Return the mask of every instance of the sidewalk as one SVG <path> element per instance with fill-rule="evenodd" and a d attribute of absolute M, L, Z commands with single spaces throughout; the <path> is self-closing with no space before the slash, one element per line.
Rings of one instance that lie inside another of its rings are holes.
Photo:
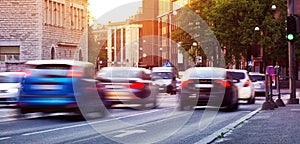
<path fill-rule="evenodd" d="M 300 143 L 300 104 L 286 104 L 286 101 L 284 101 L 286 107 L 280 107 L 273 110 L 260 110 L 248 119 L 242 122 L 217 139 L 212 143 L 229 144 L 295 144 Z M 298 99 L 300 95 L 297 95 Z"/>

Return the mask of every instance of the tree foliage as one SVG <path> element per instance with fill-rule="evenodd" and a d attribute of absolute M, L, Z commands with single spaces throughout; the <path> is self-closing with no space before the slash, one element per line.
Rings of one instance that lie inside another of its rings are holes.
<path fill-rule="evenodd" d="M 97 46 L 97 42 L 94 35 L 92 25 L 88 27 L 88 61 L 92 63 L 95 63 L 96 60 L 99 52 L 99 50 Z"/>
<path fill-rule="evenodd" d="M 196 0 L 186 7 L 202 18 L 211 29 L 218 40 L 225 53 L 225 60 L 227 64 L 235 64 L 238 66 L 243 58 L 246 58 L 253 53 L 256 47 L 263 47 L 264 51 L 264 58 L 268 61 L 274 62 L 277 61 L 284 61 L 287 57 L 287 49 L 286 32 L 285 28 L 286 26 L 285 22 L 287 11 L 286 0 L 238 0 Z M 178 29 L 173 35 L 172 39 L 178 42 L 179 41 L 187 45 L 186 50 L 190 48 L 191 43 L 197 39 L 197 34 L 188 32 L 191 29 L 195 29 L 195 25 L 185 29 Z M 179 22 L 194 22 L 195 19 L 190 18 L 183 14 L 178 16 Z M 198 30 L 194 32 L 210 34 L 202 30 Z M 276 5 L 276 10 L 272 9 L 272 5 Z M 255 27 L 259 27 L 259 31 L 255 31 Z M 200 24 L 200 29 L 203 29 L 202 24 Z M 204 38 L 200 37 L 202 43 Z"/>

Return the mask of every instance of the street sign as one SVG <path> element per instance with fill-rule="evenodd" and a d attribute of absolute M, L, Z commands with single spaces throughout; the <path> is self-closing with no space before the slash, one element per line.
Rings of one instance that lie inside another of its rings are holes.
<path fill-rule="evenodd" d="M 196 56 L 196 62 L 198 63 L 202 63 L 202 56 Z"/>
<path fill-rule="evenodd" d="M 248 61 L 248 66 L 252 66 L 252 61 Z"/>
<path fill-rule="evenodd" d="M 165 63 L 161 66 L 168 67 L 172 67 L 172 63 L 168 61 L 168 62 Z"/>

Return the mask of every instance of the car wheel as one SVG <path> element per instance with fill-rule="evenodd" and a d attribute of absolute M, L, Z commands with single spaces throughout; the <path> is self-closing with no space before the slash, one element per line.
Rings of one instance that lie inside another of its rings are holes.
<path fill-rule="evenodd" d="M 157 101 L 156 100 L 152 102 L 152 109 L 158 108 L 157 107 Z"/>
<path fill-rule="evenodd" d="M 178 110 L 183 111 L 187 109 L 185 108 L 189 108 L 186 110 L 192 110 L 193 108 L 193 106 L 186 101 L 180 99 L 179 102 Z"/>
<path fill-rule="evenodd" d="M 166 93 L 171 94 L 173 94 L 173 86 L 169 85 L 167 87 Z"/>
<path fill-rule="evenodd" d="M 252 96 L 252 97 L 248 99 L 248 104 L 255 104 L 255 97 Z"/>
<path fill-rule="evenodd" d="M 224 110 L 227 111 L 231 112 L 237 110 L 239 105 L 238 102 L 238 92 L 237 91 L 233 92 L 232 90 L 231 95 L 236 99 L 232 99 L 230 104 L 225 107 Z"/>
<path fill-rule="evenodd" d="M 26 118 L 26 114 L 28 113 L 25 109 L 19 108 L 17 112 L 16 118 L 22 118 L 20 119 L 25 118 Z"/>

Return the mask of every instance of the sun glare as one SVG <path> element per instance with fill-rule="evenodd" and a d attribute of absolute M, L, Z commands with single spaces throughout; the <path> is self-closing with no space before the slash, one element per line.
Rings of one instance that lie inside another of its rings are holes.
<path fill-rule="evenodd" d="M 110 1 L 104 0 L 89 0 L 89 6 L 88 8 L 91 13 L 91 16 L 95 18 L 93 19 L 99 19 L 97 18 L 105 17 L 105 22 L 112 21 L 121 21 L 127 18 L 128 16 L 133 15 L 138 11 L 138 7 L 142 6 L 141 5 L 141 0 L 108 0 Z M 121 14 L 115 15 L 110 16 L 112 17 L 107 16 L 118 8 L 125 6 L 132 3 L 136 3 L 139 5 L 137 6 L 131 6 L 135 8 L 133 8 L 127 9 L 126 12 L 122 12 Z"/>

